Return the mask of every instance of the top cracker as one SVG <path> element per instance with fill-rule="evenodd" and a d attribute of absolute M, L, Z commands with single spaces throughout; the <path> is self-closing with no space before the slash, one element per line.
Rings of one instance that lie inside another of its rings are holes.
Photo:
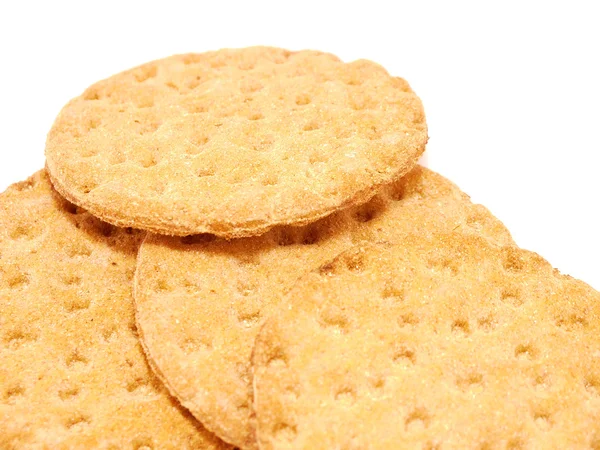
<path fill-rule="evenodd" d="M 381 66 L 364 59 L 345 64 L 333 55 L 314 51 L 292 52 L 278 48 L 255 47 L 175 56 L 142 65 L 95 84 L 64 107 L 48 135 L 46 149 L 47 167 L 55 187 L 63 196 L 106 221 L 121 226 L 129 226 L 172 235 L 211 233 L 228 238 L 258 235 L 279 224 L 307 224 L 340 209 L 365 202 L 374 195 L 379 186 L 405 175 L 416 163 L 428 139 L 422 103 L 403 79 L 390 76 Z"/>

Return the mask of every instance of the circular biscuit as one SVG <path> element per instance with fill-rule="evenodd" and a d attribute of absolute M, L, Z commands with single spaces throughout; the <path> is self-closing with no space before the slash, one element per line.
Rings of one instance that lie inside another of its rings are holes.
<path fill-rule="evenodd" d="M 202 427 L 168 392 L 149 369 L 136 332 L 132 292 L 136 255 L 142 236 L 140 232 L 116 228 L 97 219 L 63 199 L 54 191 L 45 172 L 41 171 L 24 182 L 13 185 L 0 195 L 0 448 L 5 449 L 199 449 L 225 449 L 230 448 Z"/>
<path fill-rule="evenodd" d="M 512 246 L 497 246 L 478 236 L 456 232 L 433 237 L 420 235 L 406 236 L 399 245 L 373 244 L 352 249 L 299 280 L 258 335 L 253 355 L 254 391 L 258 443 L 261 449 L 395 449 L 399 448 L 456 449 L 514 449 L 597 448 L 600 438 L 600 294 L 584 283 L 559 273 L 538 255 Z"/>
<path fill-rule="evenodd" d="M 135 295 L 138 325 L 146 352 L 172 392 L 205 426 L 226 441 L 244 449 L 256 447 L 251 420 L 251 402 L 252 398 L 250 358 L 255 337 L 265 320 L 297 278 L 359 242 L 367 241 L 394 240 L 404 232 L 420 230 L 424 235 L 439 230 L 464 229 L 466 233 L 481 234 L 503 243 L 512 242 L 507 229 L 482 206 L 472 204 L 467 196 L 449 181 L 425 168 L 417 167 L 403 179 L 386 186 L 368 203 L 337 213 L 305 227 L 278 227 L 262 236 L 229 241 L 209 235 L 177 238 L 149 234 L 141 247 L 138 259 Z"/>
<path fill-rule="evenodd" d="M 54 185 L 63 196 L 102 219 L 119 226 L 129 226 L 169 235 L 209 233 L 228 238 L 258 235 L 278 224 L 306 224 L 341 209 L 368 201 L 378 187 L 408 173 L 424 150 L 427 138 L 425 118 L 421 102 L 403 79 L 390 76 L 383 67 L 364 59 L 345 64 L 333 55 L 314 51 L 292 52 L 277 48 L 257 47 L 174 56 L 142 65 L 95 84 L 64 107 L 48 135 L 46 147 L 47 166 Z"/>

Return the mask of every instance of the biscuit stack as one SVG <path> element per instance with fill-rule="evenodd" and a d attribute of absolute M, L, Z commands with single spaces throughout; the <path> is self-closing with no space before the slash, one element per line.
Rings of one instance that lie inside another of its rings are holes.
<path fill-rule="evenodd" d="M 501 222 L 443 177 L 417 164 L 428 137 L 422 104 L 406 82 L 371 61 L 342 62 L 331 54 L 260 47 L 175 56 L 145 64 L 95 84 L 63 108 L 47 136 L 47 168 L 0 194 L 0 449 L 48 448 L 161 449 L 295 449 L 600 448 L 600 294 L 582 282 L 561 274 L 538 255 L 518 248 Z"/>

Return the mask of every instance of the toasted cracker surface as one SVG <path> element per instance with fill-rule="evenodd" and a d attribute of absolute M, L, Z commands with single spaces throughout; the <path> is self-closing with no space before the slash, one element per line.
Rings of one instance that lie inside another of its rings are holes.
<path fill-rule="evenodd" d="M 382 67 L 365 59 L 343 64 L 336 56 L 314 51 L 292 52 L 278 48 L 257 47 L 175 56 L 145 64 L 95 84 L 65 106 L 48 135 L 46 150 L 47 166 L 55 186 L 64 197 L 114 225 L 135 227 L 170 235 L 185 235 L 209 232 L 226 238 L 257 235 L 278 224 L 306 224 L 345 207 L 367 201 L 379 186 L 401 177 L 415 165 L 428 139 L 422 103 L 403 79 L 390 76 Z"/>
<path fill-rule="evenodd" d="M 203 428 L 167 391 L 150 370 L 138 341 L 134 317 L 132 292 L 136 255 L 142 236 L 140 232 L 116 228 L 95 218 L 61 198 L 53 189 L 45 172 L 41 171 L 24 182 L 13 185 L 0 195 L 0 449 L 19 449 L 225 449 L 229 447 Z"/>
<path fill-rule="evenodd" d="M 397 449 L 402 448 L 455 449 L 596 449 L 600 442 L 600 294 L 581 281 L 560 274 L 538 255 L 511 245 L 499 247 L 480 237 L 457 232 L 435 236 L 415 235 L 400 239 L 397 245 L 371 245 L 354 248 L 301 279 L 289 293 L 282 306 L 267 322 L 257 338 L 253 356 L 255 408 L 257 416 L 257 433 L 260 449 Z"/>
<path fill-rule="evenodd" d="M 409 231 L 419 231 L 427 236 L 437 230 L 465 229 L 465 233 L 481 234 L 503 243 L 513 242 L 506 228 L 482 206 L 472 204 L 467 196 L 449 181 L 425 168 L 418 167 L 403 179 L 385 187 L 368 203 L 335 214 L 305 227 L 277 227 L 263 236 L 229 241 L 206 235 L 176 238 L 149 234 L 142 245 L 138 259 L 135 294 L 138 323 L 147 353 L 173 393 L 209 429 L 225 440 L 243 448 L 253 448 L 255 443 L 250 417 L 252 400 L 250 358 L 255 337 L 264 321 L 279 304 L 283 294 L 302 275 L 355 244 L 365 241 L 393 240 L 397 235 Z"/>

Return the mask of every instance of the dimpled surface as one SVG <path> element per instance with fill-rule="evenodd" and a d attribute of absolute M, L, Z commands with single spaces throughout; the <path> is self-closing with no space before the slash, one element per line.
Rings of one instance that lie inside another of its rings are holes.
<path fill-rule="evenodd" d="M 255 405 L 260 449 L 414 449 L 597 449 L 600 445 L 600 294 L 581 281 L 560 274 L 538 255 L 512 246 L 496 246 L 483 238 L 458 232 L 430 237 L 423 235 L 406 236 L 399 245 L 369 245 L 352 249 L 298 281 L 278 311 L 273 313 L 257 338 L 253 356 Z"/>
<path fill-rule="evenodd" d="M 264 321 L 279 303 L 283 294 L 300 276 L 358 242 L 367 241 L 393 240 L 406 230 L 418 230 L 426 235 L 438 229 L 449 230 L 459 228 L 468 233 L 482 234 L 503 243 L 512 242 L 508 230 L 483 207 L 472 204 L 467 196 L 449 181 L 427 169 L 417 167 L 403 179 L 385 187 L 368 203 L 333 215 L 305 227 L 278 227 L 259 237 L 227 241 L 208 235 L 179 238 L 149 235 L 142 245 L 138 259 L 135 295 L 138 321 L 146 351 L 171 390 L 193 414 L 211 430 L 227 441 L 244 448 L 255 446 L 251 422 L 251 380 L 250 357 L 255 337 Z"/>
<path fill-rule="evenodd" d="M 116 228 L 100 221 L 59 197 L 52 189 L 47 175 L 42 170 L 25 182 L 13 185 L 0 195 L 0 449 L 87 449 L 91 448 L 145 450 L 154 449 L 223 449 L 230 448 L 200 426 L 170 395 L 149 369 L 137 338 L 132 297 L 132 285 L 136 253 L 143 234 Z"/>
<path fill-rule="evenodd" d="M 185 235 L 208 232 L 227 238 L 261 234 L 276 224 L 308 223 L 347 206 L 366 202 L 380 186 L 409 172 L 426 146 L 427 134 L 422 104 L 404 80 L 390 76 L 381 66 L 363 59 L 346 64 L 333 55 L 312 51 L 291 52 L 274 48 L 259 47 L 175 56 L 143 65 L 95 84 L 63 109 L 49 134 L 46 147 L 47 165 L 55 187 L 69 200 L 85 208 L 97 216 L 118 226 L 131 226 L 170 235 Z"/>

